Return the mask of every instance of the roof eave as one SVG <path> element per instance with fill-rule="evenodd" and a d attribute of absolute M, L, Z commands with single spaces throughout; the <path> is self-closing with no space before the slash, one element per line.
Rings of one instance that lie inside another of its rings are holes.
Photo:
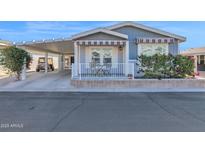
<path fill-rule="evenodd" d="M 107 29 L 112 30 L 126 26 L 131 26 L 146 30 L 156 33 L 167 36 L 172 37 L 179 40 L 180 42 L 184 42 L 186 41 L 186 37 L 185 37 L 171 33 L 165 31 L 150 27 L 140 24 L 132 22 L 122 22 L 124 23 L 120 23 L 112 26 L 107 27 Z"/>

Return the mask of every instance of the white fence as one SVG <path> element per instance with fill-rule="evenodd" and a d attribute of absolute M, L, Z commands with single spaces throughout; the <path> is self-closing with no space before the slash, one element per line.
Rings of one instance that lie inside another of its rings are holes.
<path fill-rule="evenodd" d="M 72 78 L 76 77 L 80 79 L 84 79 L 101 78 L 134 78 L 134 63 L 108 63 L 104 64 L 88 63 L 79 63 L 76 67 L 73 63 L 72 68 Z M 76 70 L 77 68 L 77 72 L 75 72 Z"/>

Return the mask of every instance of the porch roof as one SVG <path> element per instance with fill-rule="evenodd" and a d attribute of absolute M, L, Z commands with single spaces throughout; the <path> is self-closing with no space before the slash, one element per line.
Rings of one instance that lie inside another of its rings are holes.
<path fill-rule="evenodd" d="M 98 33 L 103 33 L 114 36 L 125 39 L 128 39 L 128 36 L 124 34 L 113 31 L 103 28 L 98 28 L 96 29 L 80 33 L 72 36 L 72 39 L 75 40 L 76 40 L 83 37 Z"/>

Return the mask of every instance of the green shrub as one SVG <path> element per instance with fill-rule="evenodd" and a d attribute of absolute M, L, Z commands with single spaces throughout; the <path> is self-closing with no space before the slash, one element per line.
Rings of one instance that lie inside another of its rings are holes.
<path fill-rule="evenodd" d="M 193 75 L 194 69 L 194 64 L 192 60 L 187 57 L 180 55 L 174 56 L 172 55 L 156 54 L 152 56 L 150 56 L 142 55 L 137 58 L 137 64 L 139 67 L 139 73 L 142 72 L 143 72 L 144 76 L 144 78 L 159 78 L 157 79 L 166 78 L 185 78 L 188 74 L 189 76 Z"/>
<path fill-rule="evenodd" d="M 192 75 L 193 77 L 194 71 L 194 62 L 190 59 L 188 57 L 180 55 L 177 55 L 174 60 L 173 62 L 174 66 L 174 73 L 175 73 L 174 75 L 175 77 L 184 78 L 188 75 Z"/>
<path fill-rule="evenodd" d="M 0 65 L 7 69 L 11 72 L 16 74 L 19 81 L 20 77 L 20 73 L 21 74 L 24 63 L 26 62 L 26 67 L 29 68 L 31 60 L 32 60 L 31 55 L 30 57 L 29 53 L 22 49 L 12 46 L 13 47 L 8 47 L 0 51 Z"/>

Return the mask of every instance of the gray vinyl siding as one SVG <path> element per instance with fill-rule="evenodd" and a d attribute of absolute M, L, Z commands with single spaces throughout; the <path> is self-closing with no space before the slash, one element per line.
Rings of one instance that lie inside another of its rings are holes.
<path fill-rule="evenodd" d="M 179 52 L 178 43 L 176 42 L 174 43 L 170 43 L 169 46 L 169 53 L 173 55 L 177 55 Z"/>
<path fill-rule="evenodd" d="M 111 35 L 100 32 L 98 33 L 92 34 L 85 37 L 82 37 L 77 40 L 122 40 L 123 38 Z"/>
<path fill-rule="evenodd" d="M 137 38 L 157 38 L 161 37 L 159 38 L 168 37 L 160 34 L 159 34 L 147 31 L 145 31 L 145 30 L 130 26 L 124 26 L 126 27 L 122 27 L 117 29 L 112 30 L 123 34 L 124 34 L 128 35 L 129 45 L 129 51 L 130 49 L 129 55 L 129 59 L 132 60 L 136 60 L 136 58 L 138 54 L 138 47 L 136 43 L 135 42 Z M 173 43 L 175 44 L 169 44 L 169 53 L 174 54 L 174 55 L 178 53 L 178 43 Z"/>

